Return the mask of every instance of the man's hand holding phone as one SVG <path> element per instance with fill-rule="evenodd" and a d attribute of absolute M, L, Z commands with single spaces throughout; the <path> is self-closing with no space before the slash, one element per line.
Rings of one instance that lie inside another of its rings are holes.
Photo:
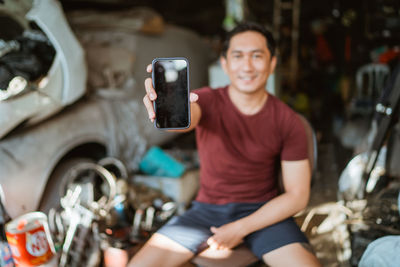
<path fill-rule="evenodd" d="M 144 96 L 143 101 L 148 113 L 149 119 L 155 123 L 156 128 L 177 130 L 190 128 L 190 103 L 196 102 L 198 98 L 198 95 L 194 93 L 189 94 L 188 71 L 188 64 L 186 59 L 176 58 L 166 58 L 162 59 L 157 59 L 153 60 L 153 63 L 147 66 L 147 72 L 152 74 L 152 78 L 146 78 L 145 83 L 146 95 Z"/>

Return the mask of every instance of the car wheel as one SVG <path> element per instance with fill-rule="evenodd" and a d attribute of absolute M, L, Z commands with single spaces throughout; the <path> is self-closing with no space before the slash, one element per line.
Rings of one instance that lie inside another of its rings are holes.
<path fill-rule="evenodd" d="M 78 164 L 83 163 L 93 163 L 94 160 L 87 158 L 73 158 L 61 162 L 56 166 L 49 179 L 43 194 L 42 193 L 42 197 L 39 208 L 43 212 L 48 213 L 51 208 L 55 208 L 60 206 L 61 192 L 62 188 L 64 188 L 67 181 L 68 176 L 66 175 L 69 171 L 72 168 Z"/>

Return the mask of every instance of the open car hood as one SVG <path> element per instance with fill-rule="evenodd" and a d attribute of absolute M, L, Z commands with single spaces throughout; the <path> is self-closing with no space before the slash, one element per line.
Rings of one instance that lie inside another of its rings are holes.
<path fill-rule="evenodd" d="M 85 93 L 87 73 L 83 50 L 69 27 L 59 3 L 54 0 L 37 0 L 32 2 L 26 1 L 24 6 L 18 1 L 5 1 L 0 6 L 0 17 L 6 20 L 15 22 L 12 26 L 19 29 L 12 30 L 12 35 L 0 32 L 0 115 L 0 139 L 16 127 L 24 123 L 28 125 L 34 124 L 54 114 L 66 106 L 76 101 Z M 6 27 L 2 27 L 2 31 L 7 31 Z M 43 66 L 37 70 L 36 66 Z M 32 8 L 27 10 L 27 6 Z"/>

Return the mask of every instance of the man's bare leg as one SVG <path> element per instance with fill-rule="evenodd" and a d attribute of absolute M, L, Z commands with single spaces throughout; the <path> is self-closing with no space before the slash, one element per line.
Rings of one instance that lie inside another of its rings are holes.
<path fill-rule="evenodd" d="M 253 263 L 258 261 L 258 258 L 243 244 L 238 246 L 238 247 L 234 249 L 220 250 L 216 250 L 209 248 L 205 250 L 195 257 L 192 261 L 200 266 L 205 267 L 234 267 L 232 266 L 238 267 L 247 266 Z"/>
<path fill-rule="evenodd" d="M 191 251 L 176 242 L 161 234 L 155 233 L 138 252 L 134 256 L 129 263 L 127 267 L 158 267 L 163 266 L 167 267 L 171 266 L 179 266 L 190 260 L 194 255 Z"/>
<path fill-rule="evenodd" d="M 287 266 L 305 266 L 310 267 L 314 266 L 319 267 L 321 265 L 315 255 L 302 244 L 300 243 L 293 243 L 274 250 L 270 252 L 263 255 L 263 259 L 265 263 L 272 267 Z"/>

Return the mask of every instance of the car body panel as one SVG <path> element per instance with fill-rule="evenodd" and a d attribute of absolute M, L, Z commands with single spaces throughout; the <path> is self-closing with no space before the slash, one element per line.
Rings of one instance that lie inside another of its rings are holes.
<path fill-rule="evenodd" d="M 117 29 L 83 29 L 76 25 L 71 26 L 85 50 L 87 58 L 76 48 L 81 59 L 71 58 L 75 62 L 83 61 L 82 66 L 88 65 L 90 91 L 85 86 L 86 96 L 66 107 L 62 107 L 80 94 L 64 99 L 59 87 L 74 86 L 74 82 L 60 83 L 60 79 L 49 80 L 47 85 L 55 89 L 47 91 L 35 100 L 34 94 L 20 99 L 22 101 L 45 101 L 62 103 L 59 112 L 35 124 L 19 128 L 0 139 L 0 182 L 4 190 L 7 210 L 12 217 L 38 209 L 46 185 L 54 170 L 69 153 L 79 146 L 95 143 L 105 148 L 107 155 L 119 158 L 126 164 L 130 172 L 137 170 L 139 161 L 149 146 L 162 144 L 173 138 L 178 134 L 157 130 L 149 120 L 142 101 L 145 92 L 144 81 L 149 75 L 145 69 L 154 57 L 182 56 L 189 59 L 191 70 L 191 88 L 197 88 L 206 85 L 208 80 L 207 71 L 211 58 L 212 51 L 197 34 L 179 27 L 167 25 L 162 33 L 157 35 L 150 35 L 139 32 L 128 32 Z M 125 80 L 119 83 L 110 82 L 103 87 L 90 85 L 90 78 L 97 75 L 91 70 L 97 63 L 96 58 L 102 58 L 106 66 L 99 68 L 99 75 L 119 74 L 123 73 Z M 85 74 L 85 68 L 71 64 L 71 69 L 53 66 L 49 73 L 73 80 L 78 74 Z M 92 55 L 87 52 L 101 45 L 101 57 L 96 54 Z M 54 42 L 63 42 L 58 39 L 65 37 L 58 34 L 53 34 Z M 38 25 L 52 23 L 51 20 L 38 20 Z M 62 53 L 57 53 L 56 60 L 60 60 Z M 64 59 L 68 61 L 70 57 L 66 53 Z M 27 12 L 33 18 L 36 13 Z M 20 111 L 25 111 L 29 105 Z M 64 71 L 70 72 L 67 76 Z"/>

